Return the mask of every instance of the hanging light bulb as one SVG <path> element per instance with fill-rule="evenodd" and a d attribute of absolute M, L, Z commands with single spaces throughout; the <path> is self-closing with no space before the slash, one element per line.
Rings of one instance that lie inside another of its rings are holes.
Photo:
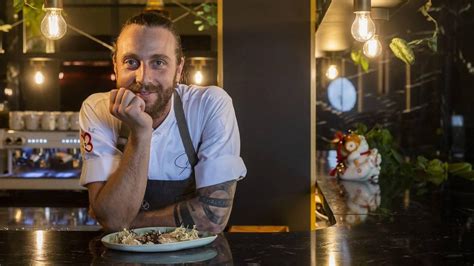
<path fill-rule="evenodd" d="M 53 40 L 57 40 L 61 38 L 66 34 L 67 28 L 67 24 L 63 17 L 61 13 L 62 11 L 62 0 L 45 0 L 44 5 L 44 9 L 46 10 L 46 14 L 43 19 L 41 23 L 41 31 L 46 38 Z"/>
<path fill-rule="evenodd" d="M 370 40 L 366 41 L 363 47 L 363 52 L 367 57 L 372 58 L 379 56 L 382 52 L 382 45 L 380 41 L 379 40 L 378 35 L 374 35 Z"/>
<path fill-rule="evenodd" d="M 374 36 L 375 32 L 375 25 L 371 18 L 370 14 L 371 6 L 370 0 L 354 0 L 354 12 L 356 16 L 351 28 L 351 33 L 355 40 L 360 42 L 364 42 L 370 39 Z"/>
<path fill-rule="evenodd" d="M 194 75 L 194 82 L 197 84 L 202 84 L 203 80 L 203 76 L 201 71 L 199 70 L 197 70 Z"/>
<path fill-rule="evenodd" d="M 44 83 L 45 79 L 45 77 L 41 71 L 36 71 L 34 75 L 34 80 L 36 84 L 40 85 Z"/>
<path fill-rule="evenodd" d="M 332 80 L 338 77 L 339 73 L 337 66 L 335 64 L 331 64 L 328 68 L 326 72 L 326 77 L 331 80 Z"/>

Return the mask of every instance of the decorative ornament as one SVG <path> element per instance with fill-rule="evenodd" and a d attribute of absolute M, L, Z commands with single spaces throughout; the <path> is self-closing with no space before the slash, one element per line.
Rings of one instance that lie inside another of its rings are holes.
<path fill-rule="evenodd" d="M 344 134 L 341 132 L 337 132 L 333 141 L 337 146 L 337 165 L 330 173 L 331 176 L 336 176 L 343 180 L 360 181 L 370 181 L 377 184 L 381 166 L 380 166 L 382 159 L 376 148 L 370 149 L 368 144 L 364 136 L 349 132 L 349 134 Z"/>

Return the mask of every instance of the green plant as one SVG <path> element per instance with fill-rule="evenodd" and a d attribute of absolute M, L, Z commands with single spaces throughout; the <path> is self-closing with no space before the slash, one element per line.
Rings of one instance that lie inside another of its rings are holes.
<path fill-rule="evenodd" d="M 380 178 L 399 178 L 403 188 L 408 188 L 415 183 L 422 184 L 432 184 L 436 186 L 440 185 L 448 179 L 448 174 L 459 176 L 474 181 L 474 172 L 471 164 L 467 162 L 451 163 L 444 162 L 436 158 L 431 160 L 421 156 L 417 156 L 415 160 L 405 159 L 394 142 L 391 132 L 387 129 L 380 125 L 375 125 L 372 129 L 368 130 L 367 126 L 359 123 L 356 127 L 355 133 L 365 136 L 370 148 L 377 148 L 382 157 L 381 171 Z"/>
<path fill-rule="evenodd" d="M 217 8 L 216 4 L 210 3 L 204 3 L 199 11 L 196 12 L 197 16 L 197 18 L 193 23 L 198 26 L 198 31 L 203 31 L 208 29 L 213 26 L 217 26 Z"/>
<path fill-rule="evenodd" d="M 428 21 L 432 22 L 435 27 L 431 36 L 426 38 L 416 39 L 408 42 L 403 39 L 399 38 L 393 38 L 389 46 L 396 57 L 398 58 L 407 64 L 413 64 L 415 61 L 415 57 L 413 51 L 415 47 L 424 43 L 435 53 L 438 51 L 437 42 L 438 38 L 439 28 L 437 21 L 429 14 L 432 4 L 431 0 L 427 0 L 427 1 L 419 10 L 426 19 Z"/>
<path fill-rule="evenodd" d="M 362 49 L 351 50 L 351 58 L 355 65 L 360 65 L 362 69 L 366 72 L 368 71 L 369 67 L 369 59 L 363 54 Z"/>
<path fill-rule="evenodd" d="M 23 18 L 22 22 L 28 27 L 30 27 L 32 35 L 36 36 L 40 35 L 40 26 L 41 22 L 44 12 L 42 8 L 43 0 L 13 0 L 13 11 L 17 14 L 23 11 Z M 0 31 L 7 32 L 11 30 L 14 26 L 19 25 L 19 23 L 11 24 L 5 24 L 2 20 L 0 22 L 4 23 L 0 27 Z"/>

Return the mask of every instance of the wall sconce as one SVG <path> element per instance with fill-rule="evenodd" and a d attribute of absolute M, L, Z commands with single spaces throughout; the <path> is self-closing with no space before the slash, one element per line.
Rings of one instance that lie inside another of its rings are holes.
<path fill-rule="evenodd" d="M 329 80 L 333 80 L 339 76 L 339 71 L 337 67 L 338 66 L 334 64 L 330 64 L 325 74 L 326 76 Z"/>
<path fill-rule="evenodd" d="M 41 31 L 45 37 L 51 40 L 57 40 L 61 38 L 66 34 L 67 30 L 67 24 L 63 17 L 61 13 L 63 9 L 63 5 L 62 0 L 44 0 L 44 9 L 46 13 L 41 23 Z"/>
<path fill-rule="evenodd" d="M 371 12 L 371 0 L 354 0 L 354 12 L 356 16 L 351 28 L 351 33 L 355 40 L 362 42 L 368 41 L 370 39 L 374 36 L 376 28 L 374 23 L 371 18 L 370 12 Z"/>
<path fill-rule="evenodd" d="M 343 75 L 343 69 L 341 69 L 343 62 L 342 64 L 343 59 L 341 57 L 341 52 L 339 51 L 330 51 L 326 52 L 326 61 L 324 65 L 323 66 L 323 70 L 327 66 L 325 73 L 326 78 L 330 81 L 331 81 Z"/>
<path fill-rule="evenodd" d="M 203 73 L 203 68 L 206 64 L 206 62 L 204 58 L 196 57 L 195 58 L 191 58 L 191 66 L 195 67 L 194 68 L 194 72 L 192 76 L 193 82 L 193 83 L 197 85 L 201 85 L 205 83 L 205 81 Z"/>
<path fill-rule="evenodd" d="M 34 82 L 38 85 L 42 85 L 44 83 L 45 79 L 45 77 L 41 70 L 36 70 L 34 76 Z"/>
<path fill-rule="evenodd" d="M 32 73 L 31 71 L 33 83 L 39 87 L 40 87 L 45 83 L 46 79 L 44 72 L 45 64 L 45 63 L 44 59 L 40 58 L 36 58 L 30 61 L 30 65 L 32 66 Z"/>

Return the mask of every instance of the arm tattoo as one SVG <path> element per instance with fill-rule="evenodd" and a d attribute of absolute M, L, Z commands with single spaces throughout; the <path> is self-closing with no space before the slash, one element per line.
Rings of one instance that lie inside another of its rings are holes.
<path fill-rule="evenodd" d="M 195 223 L 191 215 L 186 202 L 181 202 L 177 204 L 176 203 L 174 210 L 174 212 L 175 222 L 177 226 L 181 226 L 182 225 L 186 227 L 192 227 L 196 224 Z"/>
<path fill-rule="evenodd" d="M 198 199 L 201 204 L 207 219 L 215 224 L 224 224 L 231 213 L 225 210 L 229 210 L 232 206 L 233 200 L 232 196 L 234 192 L 236 182 L 237 181 L 233 180 L 216 185 L 201 189 L 199 194 Z"/>
<path fill-rule="evenodd" d="M 232 203 L 232 199 L 225 199 L 213 198 L 204 196 L 200 196 L 199 199 L 199 201 L 207 205 L 212 206 L 224 208 L 226 207 L 230 207 Z"/>
<path fill-rule="evenodd" d="M 178 214 L 178 204 L 175 204 L 173 213 L 176 226 L 178 227 L 181 226 L 181 222 Z"/>
<path fill-rule="evenodd" d="M 220 217 L 220 216 L 214 214 L 211 209 L 207 206 L 203 206 L 204 211 L 208 219 L 215 224 L 220 224 L 224 221 L 224 217 Z"/>
<path fill-rule="evenodd" d="M 180 211 L 180 215 L 184 226 L 189 227 L 191 227 L 195 225 L 194 221 L 189 211 L 187 202 L 183 202 L 179 204 Z"/>

